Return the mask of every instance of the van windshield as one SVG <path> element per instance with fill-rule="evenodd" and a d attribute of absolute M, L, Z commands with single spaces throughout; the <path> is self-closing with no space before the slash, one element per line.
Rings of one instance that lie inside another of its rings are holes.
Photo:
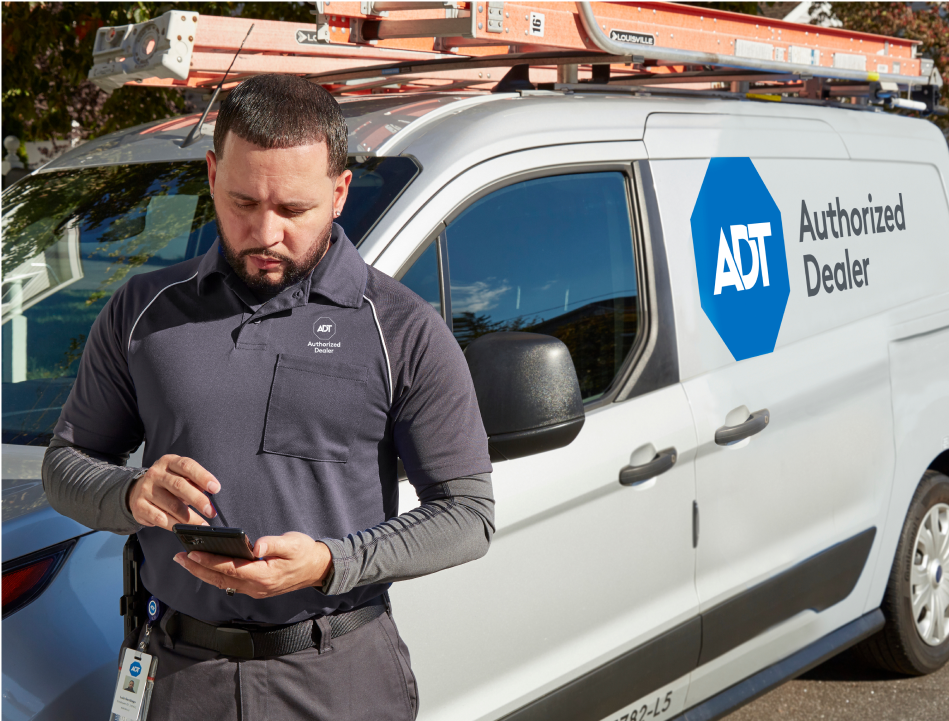
<path fill-rule="evenodd" d="M 45 173 L 24 179 L 3 194 L 2 226 L 2 443 L 47 446 L 61 409 L 73 385 L 87 334 L 100 310 L 113 292 L 133 275 L 178 263 L 207 252 L 217 235 L 204 161 L 96 167 Z M 354 175 L 345 209 L 338 221 L 357 246 L 420 170 L 410 158 L 351 159 L 348 166 Z"/>

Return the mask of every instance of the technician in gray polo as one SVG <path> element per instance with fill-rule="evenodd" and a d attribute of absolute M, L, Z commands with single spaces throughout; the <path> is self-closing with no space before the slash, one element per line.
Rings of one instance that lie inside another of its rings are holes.
<path fill-rule="evenodd" d="M 243 82 L 222 104 L 208 161 L 220 237 L 204 256 L 158 271 L 135 276 L 111 297 L 90 332 L 75 385 L 62 413 L 43 466 L 44 486 L 53 508 L 92 528 L 138 535 L 145 557 L 141 581 L 167 607 L 150 645 L 160 662 L 150 718 L 321 719 L 414 718 L 418 697 L 405 648 L 384 608 L 388 585 L 478 558 L 487 551 L 494 526 L 487 442 L 464 355 L 434 308 L 403 286 L 366 265 L 335 219 L 342 209 L 351 177 L 346 165 L 346 125 L 334 100 L 322 88 L 295 77 L 264 75 Z M 244 561 L 197 553 L 187 557 L 170 529 L 176 523 L 222 524 L 245 529 L 262 561 Z M 252 629 L 257 638 L 253 657 L 234 658 L 219 652 L 217 626 Z M 421 500 L 420 508 L 398 515 L 397 456 Z M 144 440 L 146 469 L 126 468 L 127 458 Z M 286 635 L 309 638 L 301 649 L 287 653 Z"/>

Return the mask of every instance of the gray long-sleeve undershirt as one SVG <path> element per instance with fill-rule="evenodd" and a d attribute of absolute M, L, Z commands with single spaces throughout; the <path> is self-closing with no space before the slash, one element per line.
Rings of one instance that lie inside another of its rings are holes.
<path fill-rule="evenodd" d="M 477 559 L 486 554 L 494 529 L 494 504 L 490 473 L 452 479 L 419 490 L 420 506 L 367 530 L 348 535 L 345 539 L 318 539 L 330 548 L 334 567 L 321 590 L 326 595 L 339 595 L 359 586 L 410 579 Z M 145 469 L 125 467 L 127 459 L 94 452 L 54 437 L 44 457 L 42 472 L 43 485 L 50 504 L 56 511 L 90 528 L 128 535 L 141 529 L 128 508 L 127 497 L 132 484 Z"/>

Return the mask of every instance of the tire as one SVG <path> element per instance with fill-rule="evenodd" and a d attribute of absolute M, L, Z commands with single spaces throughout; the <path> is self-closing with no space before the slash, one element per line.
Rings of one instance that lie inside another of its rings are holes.
<path fill-rule="evenodd" d="M 900 538 L 881 608 L 886 618 L 886 625 L 881 631 L 859 645 L 857 650 L 864 659 L 871 664 L 899 674 L 917 676 L 931 673 L 939 669 L 949 661 L 949 579 L 949 476 L 930 470 L 924 474 L 911 503 Z M 918 614 L 914 614 L 912 602 L 913 592 L 921 601 Z M 935 523 L 938 530 L 934 535 L 930 530 Z"/>

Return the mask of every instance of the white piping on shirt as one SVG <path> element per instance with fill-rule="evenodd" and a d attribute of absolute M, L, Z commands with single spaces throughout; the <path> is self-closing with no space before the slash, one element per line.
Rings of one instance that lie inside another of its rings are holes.
<path fill-rule="evenodd" d="M 364 295 L 364 299 L 370 304 L 375 322 L 381 339 L 387 365 L 388 379 L 389 401 L 391 407 L 393 400 L 393 388 L 391 370 L 391 366 L 384 336 L 379 321 L 374 304 L 368 297 Z"/>
<path fill-rule="evenodd" d="M 191 277 L 181 281 L 177 281 L 166 286 L 160 290 L 158 292 L 145 307 L 136 319 L 135 323 L 134 323 L 130 332 L 127 347 L 127 358 L 130 350 L 131 341 L 136 327 L 141 318 L 151 305 L 158 297 L 162 292 L 175 285 L 187 282 L 195 278 L 198 274 L 197 270 L 196 273 Z"/>

